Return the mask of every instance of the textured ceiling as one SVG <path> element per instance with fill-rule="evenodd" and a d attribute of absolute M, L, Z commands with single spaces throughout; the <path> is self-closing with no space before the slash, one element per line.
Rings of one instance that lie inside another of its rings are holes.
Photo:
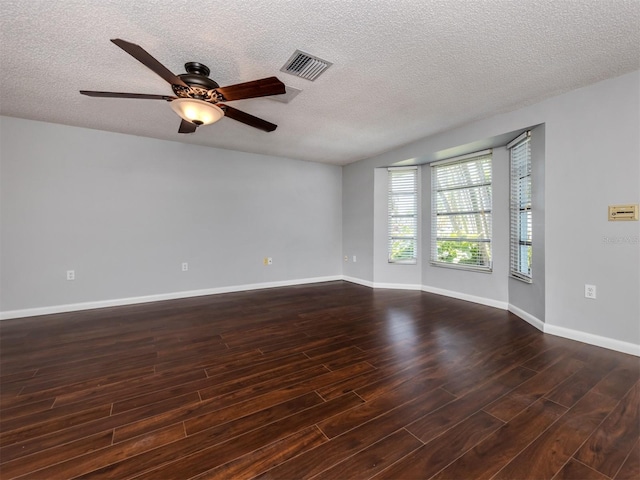
<path fill-rule="evenodd" d="M 109 131 L 342 165 L 366 158 L 429 135 L 500 112 L 509 111 L 576 88 L 640 68 L 640 0 L 244 0 L 195 2 L 191 0 L 3 0 L 0 14 L 0 114 Z M 180 120 L 164 101 L 88 98 L 77 93 L 82 89 L 171 95 L 170 85 L 109 41 L 118 37 L 142 46 L 175 74 L 184 73 L 184 62 L 197 61 L 210 66 L 212 78 L 223 86 L 274 75 L 302 92 L 288 104 L 262 98 L 232 102 L 235 107 L 279 125 L 275 133 L 265 133 L 226 118 L 187 136 L 176 133 Z M 297 48 L 334 63 L 315 83 L 278 71 Z"/>

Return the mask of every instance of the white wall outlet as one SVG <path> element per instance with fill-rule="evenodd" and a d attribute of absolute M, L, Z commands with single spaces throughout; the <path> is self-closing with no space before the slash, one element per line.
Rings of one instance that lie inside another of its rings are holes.
<path fill-rule="evenodd" d="M 75 280 L 75 270 L 67 270 L 66 273 L 66 278 L 68 281 L 72 281 Z"/>
<path fill-rule="evenodd" d="M 348 262 L 348 257 L 346 254 L 344 257 L 344 262 Z"/>
<path fill-rule="evenodd" d="M 357 262 L 356 255 L 353 255 L 352 259 L 353 263 L 356 263 Z"/>
<path fill-rule="evenodd" d="M 188 262 L 183 262 L 181 265 L 181 270 L 184 272 L 188 271 L 189 267 Z"/>
<path fill-rule="evenodd" d="M 592 299 L 596 299 L 596 286 L 594 285 L 585 284 L 585 297 L 588 298 Z"/>

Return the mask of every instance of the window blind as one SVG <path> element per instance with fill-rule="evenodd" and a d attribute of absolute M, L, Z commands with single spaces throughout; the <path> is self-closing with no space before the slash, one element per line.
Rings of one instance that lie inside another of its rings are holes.
<path fill-rule="evenodd" d="M 388 262 L 393 263 L 416 263 L 417 249 L 417 167 L 410 168 L 389 168 L 388 173 Z"/>
<path fill-rule="evenodd" d="M 508 145 L 510 152 L 510 275 L 515 278 L 530 283 L 532 279 L 532 197 L 530 132 L 526 132 Z"/>
<path fill-rule="evenodd" d="M 431 261 L 434 265 L 491 271 L 492 266 L 491 254 L 492 212 L 492 152 L 489 150 L 432 164 L 432 220 Z"/>

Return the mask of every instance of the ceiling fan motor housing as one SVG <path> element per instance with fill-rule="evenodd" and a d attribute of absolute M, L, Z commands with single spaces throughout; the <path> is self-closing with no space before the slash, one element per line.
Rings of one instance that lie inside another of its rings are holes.
<path fill-rule="evenodd" d="M 221 96 L 215 89 L 219 88 L 219 84 L 208 77 L 210 70 L 206 65 L 196 62 L 189 62 L 185 64 L 186 73 L 178 75 L 189 87 L 172 84 L 172 88 L 175 94 L 181 98 L 192 98 L 207 101 L 213 103 L 217 103 L 222 100 Z"/>

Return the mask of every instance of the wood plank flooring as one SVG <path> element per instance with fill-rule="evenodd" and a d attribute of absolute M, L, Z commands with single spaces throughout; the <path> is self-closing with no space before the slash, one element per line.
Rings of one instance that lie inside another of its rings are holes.
<path fill-rule="evenodd" d="M 543 334 L 506 311 L 417 291 L 375 290 L 345 282 L 324 283 L 11 320 L 0 322 L 0 476 L 4 479 L 65 479 L 69 478 L 142 479 L 600 479 L 640 479 L 640 358 Z"/>

